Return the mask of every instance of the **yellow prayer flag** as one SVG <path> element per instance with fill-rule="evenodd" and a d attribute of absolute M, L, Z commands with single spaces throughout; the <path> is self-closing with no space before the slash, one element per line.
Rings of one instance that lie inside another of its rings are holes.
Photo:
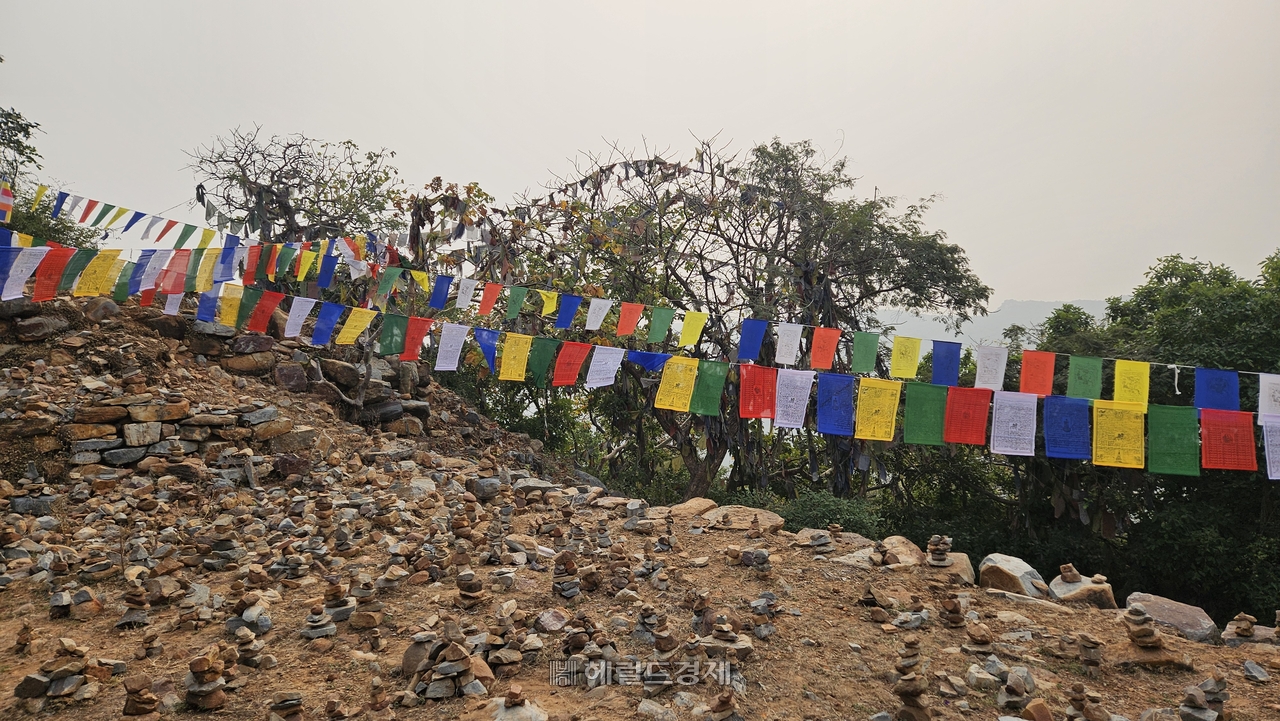
<path fill-rule="evenodd" d="M 111 218 L 103 228 L 104 230 L 108 229 L 124 215 L 129 212 L 129 209 L 121 207 L 117 209 Z"/>
<path fill-rule="evenodd" d="M 429 282 L 429 276 L 425 271 L 415 270 L 409 270 L 410 274 L 414 281 L 419 287 L 428 292 L 432 291 Z"/>
<path fill-rule="evenodd" d="M 890 376 L 898 378 L 915 378 L 917 374 L 919 354 L 921 339 L 899 336 L 895 336 L 893 343 L 891 355 Z"/>
<path fill-rule="evenodd" d="M 370 324 L 379 312 L 371 309 L 352 308 L 351 314 L 334 342 L 338 345 L 352 345 L 359 336 Z"/>
<path fill-rule="evenodd" d="M 101 250 L 89 263 L 82 272 L 73 292 L 74 297 L 96 296 L 102 294 L 104 286 L 108 280 L 108 273 L 112 265 L 121 253 L 121 249 Z"/>
<path fill-rule="evenodd" d="M 46 193 L 48 189 L 48 185 L 39 185 L 34 195 L 34 198 L 31 207 L 31 211 L 35 211 L 43 197 Z"/>
<path fill-rule="evenodd" d="M 658 389 L 654 406 L 656 408 L 685 412 L 689 411 L 692 396 L 694 389 L 699 363 L 698 359 L 676 356 L 672 356 L 664 365 L 662 377 Z"/>
<path fill-rule="evenodd" d="M 506 332 L 503 346 L 502 361 L 498 380 L 524 382 L 527 368 L 527 361 L 533 339 L 532 336 Z"/>
<path fill-rule="evenodd" d="M 1150 375 L 1150 363 L 1127 360 L 1117 360 L 1115 367 L 1114 401 L 1140 404 L 1144 413 L 1148 402 Z"/>
<path fill-rule="evenodd" d="M 217 232 L 212 229 L 206 228 L 202 230 L 202 235 L 197 247 L 201 249 L 207 248 Z"/>
<path fill-rule="evenodd" d="M 128 262 L 125 258 L 117 258 L 112 264 L 106 276 L 105 284 L 100 290 L 100 294 L 106 294 L 114 289 L 118 281 L 120 275 Z"/>
<path fill-rule="evenodd" d="M 242 285 L 236 285 L 228 283 L 223 286 L 221 297 L 221 305 L 218 317 L 219 324 L 234 328 L 236 324 L 240 305 L 244 289 Z"/>
<path fill-rule="evenodd" d="M 213 253 L 206 252 L 203 256 L 197 271 L 197 275 L 195 283 L 195 291 L 202 293 L 212 290 L 214 283 L 213 279 L 216 267 L 220 254 L 215 252 Z"/>
<path fill-rule="evenodd" d="M 559 293 L 552 291 L 538 290 L 543 302 L 543 307 L 541 315 L 546 316 L 556 311 L 557 307 L 557 302 Z"/>
<path fill-rule="evenodd" d="M 688 346 L 696 343 L 708 319 L 708 313 L 692 311 L 687 311 L 684 315 L 678 346 Z"/>
<path fill-rule="evenodd" d="M 896 430 L 896 420 L 902 383 L 898 381 L 878 379 L 864 377 L 859 379 L 859 385 L 855 423 L 855 438 L 867 440 L 892 441 Z M 919 340 L 914 339 L 918 348 Z M 895 343 L 895 357 L 897 352 Z"/>
<path fill-rule="evenodd" d="M 296 278 L 300 281 L 304 280 L 312 264 L 319 255 L 318 251 L 311 251 L 305 250 L 300 252 L 300 258 L 299 271 Z"/>
<path fill-rule="evenodd" d="M 1144 414 L 1145 405 L 1141 404 L 1099 400 L 1094 400 L 1093 405 L 1093 461 L 1094 465 L 1142 469 L 1145 463 Z"/>
<path fill-rule="evenodd" d="M 14 233 L 17 239 L 17 245 L 20 247 L 32 247 L 33 240 L 33 236 L 20 233 Z"/>

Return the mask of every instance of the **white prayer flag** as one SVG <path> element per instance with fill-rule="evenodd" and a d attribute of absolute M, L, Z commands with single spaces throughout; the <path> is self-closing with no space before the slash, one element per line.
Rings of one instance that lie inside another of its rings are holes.
<path fill-rule="evenodd" d="M 977 367 L 975 383 L 975 387 L 982 388 L 988 388 L 999 392 L 1003 388 L 1008 355 L 1008 348 L 995 346 L 977 346 L 976 351 Z"/>
<path fill-rule="evenodd" d="M 777 326 L 777 342 L 775 360 L 778 365 L 796 365 L 798 356 L 803 326 L 798 324 L 780 323 Z"/>
<path fill-rule="evenodd" d="M 173 253 L 173 249 L 158 249 L 151 258 L 141 278 L 140 285 L 140 293 L 155 288 L 156 282 L 160 273 Z"/>
<path fill-rule="evenodd" d="M 164 219 L 158 216 L 151 216 L 141 237 L 142 240 L 148 240 L 151 232 L 156 225 Z"/>
<path fill-rule="evenodd" d="M 990 448 L 993 453 L 1016 456 L 1034 456 L 1037 425 L 1037 394 L 997 391 L 994 394 Z"/>
<path fill-rule="evenodd" d="M 0 300 L 8 301 L 22 297 L 26 281 L 35 271 L 49 250 L 46 246 L 24 248 L 14 260 L 3 288 L 0 292 Z"/>
<path fill-rule="evenodd" d="M 585 329 L 591 331 L 598 330 L 601 326 L 612 306 L 614 301 L 606 299 L 593 298 L 590 303 L 588 311 Z"/>
<path fill-rule="evenodd" d="M 438 352 L 434 370 L 441 371 L 456 371 L 463 343 L 471 326 L 449 323 L 443 323 Z"/>
<path fill-rule="evenodd" d="M 1263 415 L 1280 416 L 1280 375 L 1268 374 L 1259 374 L 1258 424 L 1263 425 Z"/>
<path fill-rule="evenodd" d="M 74 220 L 74 214 L 79 205 L 84 200 L 83 196 L 73 195 L 64 211 L 68 217 Z"/>
<path fill-rule="evenodd" d="M 1280 480 L 1280 415 L 1272 414 L 1259 414 L 1259 422 L 1263 428 L 1265 453 L 1267 466 L 1268 478 L 1273 481 Z"/>
<path fill-rule="evenodd" d="M 365 261 L 357 260 L 353 258 L 346 261 L 352 281 L 370 274 L 368 265 Z"/>
<path fill-rule="evenodd" d="M 781 369 L 777 370 L 776 390 L 776 407 L 773 425 L 779 428 L 799 428 L 803 426 L 812 387 L 815 377 L 815 371 Z"/>
<path fill-rule="evenodd" d="M 584 386 L 588 389 L 608 386 L 613 384 L 625 352 L 623 348 L 593 345 L 591 359 Z"/>
<path fill-rule="evenodd" d="M 284 338 L 294 338 L 299 336 L 305 321 L 317 301 L 316 299 L 308 298 L 294 297 L 287 319 L 284 334 Z"/>
<path fill-rule="evenodd" d="M 469 309 L 472 304 L 478 281 L 474 279 L 464 278 L 460 281 L 456 305 L 456 309 L 465 311 Z"/>
<path fill-rule="evenodd" d="M 178 314 L 184 294 L 178 292 L 177 294 L 167 295 L 165 308 L 163 312 L 166 315 L 175 316 Z"/>

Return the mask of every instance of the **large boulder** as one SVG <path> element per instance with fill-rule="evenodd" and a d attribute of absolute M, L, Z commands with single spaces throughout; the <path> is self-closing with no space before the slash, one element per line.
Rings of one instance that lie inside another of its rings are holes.
<path fill-rule="evenodd" d="M 753 519 L 758 517 L 760 530 L 766 533 L 773 533 L 783 528 L 785 522 L 783 518 L 777 514 L 767 510 L 738 505 L 730 505 L 716 508 L 700 515 L 709 523 L 712 528 L 719 530 L 750 530 Z"/>
<path fill-rule="evenodd" d="M 162 337 L 180 340 L 184 339 L 188 329 L 188 322 L 180 316 L 174 315 L 161 315 L 143 320 L 144 325 L 154 330 Z"/>
<path fill-rule="evenodd" d="M 717 508 L 718 504 L 714 501 L 701 497 L 696 497 L 670 507 L 670 515 L 676 518 L 690 518 L 693 516 L 700 516 Z"/>
<path fill-rule="evenodd" d="M 330 381 L 341 387 L 348 389 L 356 388 L 361 379 L 361 372 L 355 365 L 341 361 L 327 358 L 319 359 L 320 368 L 324 375 L 325 379 Z"/>
<path fill-rule="evenodd" d="M 1072 602 L 1088 604 L 1103 609 L 1113 609 L 1117 608 L 1111 585 L 1107 582 L 1104 576 L 1085 577 L 1074 573 L 1074 569 L 1069 569 L 1077 580 L 1071 581 L 1065 580 L 1063 575 L 1056 576 L 1049 584 L 1050 592 L 1053 598 L 1063 602 Z"/>
<path fill-rule="evenodd" d="M 980 586 L 987 588 L 993 588 L 1036 598 L 1044 599 L 1049 597 L 1049 588 L 1040 574 L 1022 559 L 1008 555 L 995 553 L 987 556 L 980 562 L 979 569 Z"/>
<path fill-rule="evenodd" d="M 25 342 L 35 342 L 52 337 L 68 327 L 68 322 L 62 318 L 47 316 L 38 316 L 23 319 L 16 322 L 14 327 L 18 340 Z"/>
<path fill-rule="evenodd" d="M 269 351 L 265 351 L 242 355 L 223 357 L 220 362 L 223 369 L 229 373 L 249 375 L 262 375 L 271 371 L 275 366 L 277 359 L 275 354 Z"/>
<path fill-rule="evenodd" d="M 119 311 L 118 305 L 109 298 L 100 296 L 89 299 L 86 303 L 83 309 L 86 318 L 92 322 L 97 323 L 105 319 L 116 315 Z"/>
<path fill-rule="evenodd" d="M 1191 641 L 1214 644 L 1219 642 L 1221 635 L 1217 626 L 1203 609 L 1151 594 L 1138 592 L 1130 594 L 1126 600 L 1126 608 L 1140 602 L 1146 611 L 1157 623 L 1173 629 Z"/>

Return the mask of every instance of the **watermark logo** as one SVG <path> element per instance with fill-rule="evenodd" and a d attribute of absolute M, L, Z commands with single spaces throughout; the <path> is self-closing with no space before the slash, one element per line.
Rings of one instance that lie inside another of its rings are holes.
<path fill-rule="evenodd" d="M 549 667 L 549 685 L 563 687 L 581 685 L 592 687 L 604 685 L 676 685 L 691 686 L 704 682 L 726 686 L 731 683 L 731 667 L 726 661 L 610 661 L 603 659 L 589 659 L 584 662 L 572 659 L 551 659 Z"/>

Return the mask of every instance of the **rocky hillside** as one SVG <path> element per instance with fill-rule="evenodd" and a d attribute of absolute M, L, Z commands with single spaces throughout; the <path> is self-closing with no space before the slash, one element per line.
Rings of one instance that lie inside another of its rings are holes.
<path fill-rule="evenodd" d="M 1107 581 L 1066 567 L 1050 582 L 1017 558 L 993 555 L 978 563 L 937 536 L 922 549 L 905 538 L 867 539 L 835 527 L 790 533 L 767 511 L 694 500 L 667 509 L 616 496 L 475 412 L 414 364 L 378 360 L 359 415 L 341 399 L 360 393 L 360 372 L 343 359 L 270 335 L 234 335 L 223 327 L 97 299 L 0 303 L 0 546 L 0 711 L 4 718 L 179 719 L 212 712 L 222 718 L 686 719 L 1048 719 L 1255 720 L 1280 718 L 1274 675 L 1280 666 L 1275 630 L 1243 615 L 1221 630 L 1200 611 L 1158 597 L 1134 595 L 1119 609 Z"/>

